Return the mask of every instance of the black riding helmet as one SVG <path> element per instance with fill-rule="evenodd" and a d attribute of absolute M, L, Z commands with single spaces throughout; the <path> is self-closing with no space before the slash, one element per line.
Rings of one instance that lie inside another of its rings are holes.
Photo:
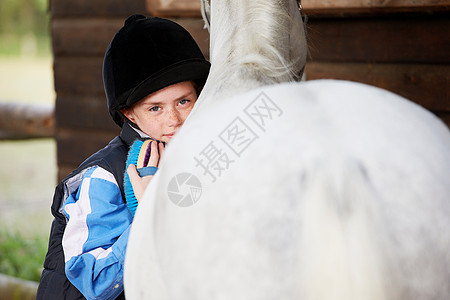
<path fill-rule="evenodd" d="M 129 107 L 146 96 L 160 89 L 179 82 L 192 80 L 200 86 L 204 85 L 210 69 L 210 63 L 206 61 L 200 49 L 190 34 L 181 26 L 169 20 L 155 17 L 146 18 L 142 15 L 133 15 L 126 20 L 124 25 L 116 34 L 112 40 L 105 54 L 103 66 L 103 79 L 107 100 L 109 112 L 116 124 L 122 127 L 123 121 L 120 111 L 122 108 Z"/>

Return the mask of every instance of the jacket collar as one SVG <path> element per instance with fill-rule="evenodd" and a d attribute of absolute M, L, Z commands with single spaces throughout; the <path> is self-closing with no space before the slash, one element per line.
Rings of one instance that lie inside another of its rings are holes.
<path fill-rule="evenodd" d="M 125 122 L 122 127 L 122 130 L 120 136 L 124 143 L 131 147 L 131 146 L 137 139 L 141 140 L 145 140 L 149 139 L 157 141 L 157 140 L 149 136 L 140 130 L 133 127 L 128 123 Z"/>
<path fill-rule="evenodd" d="M 135 140 L 139 139 L 142 140 L 146 138 L 144 137 L 143 137 L 133 128 L 132 128 L 130 124 L 126 123 L 124 123 L 122 127 L 122 130 L 120 134 L 120 138 L 124 141 L 123 142 L 129 146 L 131 146 Z"/>

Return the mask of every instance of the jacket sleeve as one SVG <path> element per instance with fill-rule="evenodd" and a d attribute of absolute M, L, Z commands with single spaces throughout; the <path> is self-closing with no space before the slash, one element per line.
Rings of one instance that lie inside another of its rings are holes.
<path fill-rule="evenodd" d="M 126 248 L 132 216 L 122 198 L 121 192 L 113 175 L 101 167 L 95 167 L 87 170 L 77 191 L 68 197 L 63 206 L 64 212 L 68 219 L 62 242 L 65 259 L 65 271 L 69 281 L 88 299 L 115 299 L 123 290 L 123 268 Z"/>

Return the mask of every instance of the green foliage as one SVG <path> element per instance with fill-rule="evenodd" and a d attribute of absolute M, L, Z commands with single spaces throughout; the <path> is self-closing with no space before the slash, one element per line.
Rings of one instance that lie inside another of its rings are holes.
<path fill-rule="evenodd" d="M 46 253 L 48 239 L 43 237 L 26 238 L 20 234 L 0 229 L 0 273 L 24 279 L 26 280 L 39 281 L 42 270 L 43 263 Z"/>

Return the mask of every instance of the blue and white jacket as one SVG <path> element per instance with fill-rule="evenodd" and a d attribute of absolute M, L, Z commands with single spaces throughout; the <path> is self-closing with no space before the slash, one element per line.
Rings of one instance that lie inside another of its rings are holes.
<path fill-rule="evenodd" d="M 63 211 L 67 218 L 67 223 L 62 242 L 65 260 L 65 273 L 70 282 L 88 299 L 114 299 L 123 291 L 123 269 L 129 230 L 132 220 L 132 216 L 123 200 L 120 189 L 113 175 L 102 167 L 94 166 L 85 172 L 80 185 L 76 192 L 72 193 L 63 204 Z"/>
<path fill-rule="evenodd" d="M 123 183 L 126 159 L 129 148 L 135 140 L 142 137 L 141 133 L 135 130 L 125 123 L 119 136 L 114 139 L 105 147 L 90 157 L 57 185 L 51 209 L 54 218 L 51 229 L 48 251 L 44 263 L 44 267 L 37 293 L 36 299 L 64 299 L 68 300 L 83 299 L 124 299 L 123 286 L 123 267 L 130 225 L 132 221 L 132 217 L 125 203 Z"/>

